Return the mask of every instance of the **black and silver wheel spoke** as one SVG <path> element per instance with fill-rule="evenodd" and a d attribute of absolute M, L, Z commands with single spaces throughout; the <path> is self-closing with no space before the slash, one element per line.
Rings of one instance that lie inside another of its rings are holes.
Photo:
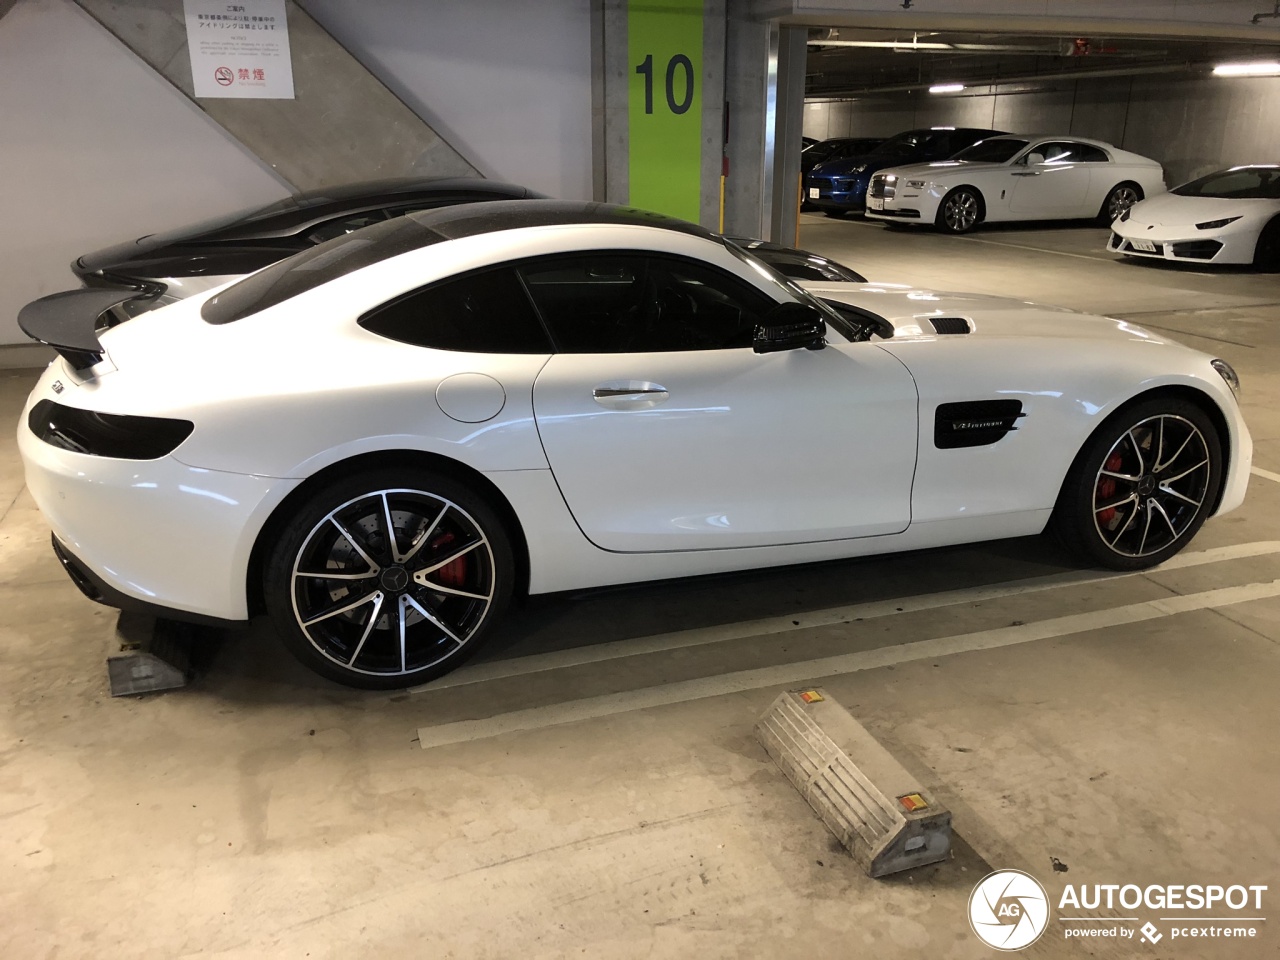
<path fill-rule="evenodd" d="M 293 609 L 297 624 L 308 641 L 321 655 L 351 671 L 386 677 L 409 674 L 435 666 L 462 648 L 487 619 L 496 591 L 494 554 L 484 530 L 464 509 L 437 494 L 409 489 L 377 490 L 338 506 L 314 526 L 294 558 L 292 577 Z"/>
<path fill-rule="evenodd" d="M 327 609 L 315 614 L 302 622 L 304 628 L 320 623 L 336 616 L 355 611 L 360 607 L 376 600 L 380 601 L 381 596 L 378 591 L 372 591 L 359 596 L 354 600 L 346 602 L 340 602 Z"/>
<path fill-rule="evenodd" d="M 328 519 L 337 529 L 342 536 L 369 567 L 375 571 L 379 569 L 379 565 L 373 560 L 360 540 L 355 537 L 339 520 L 332 516 Z"/>
<path fill-rule="evenodd" d="M 1210 480 L 1209 447 L 1202 433 L 1188 418 L 1169 414 L 1150 417 L 1132 426 L 1119 437 L 1104 458 L 1093 487 L 1093 517 L 1099 536 L 1109 549 L 1125 557 L 1140 558 L 1165 550 L 1185 535 L 1201 514 Z"/>

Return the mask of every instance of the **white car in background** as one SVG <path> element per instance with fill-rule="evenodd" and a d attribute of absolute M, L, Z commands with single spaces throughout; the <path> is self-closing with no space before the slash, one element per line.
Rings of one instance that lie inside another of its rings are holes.
<path fill-rule="evenodd" d="M 906 223 L 932 224 L 946 233 L 966 233 L 982 222 L 1061 219 L 1096 219 L 1108 225 L 1135 203 L 1166 191 L 1161 164 L 1100 141 L 1064 136 L 1031 137 L 1007 135 L 982 140 L 945 161 L 883 169 L 871 178 L 865 214 L 867 218 Z"/>
<path fill-rule="evenodd" d="M 600 204 L 524 200 L 451 206 L 394 218 L 317 245 L 238 281 L 97 332 L 96 316 L 131 293 L 89 288 L 41 298 L 19 312 L 22 329 L 60 352 L 31 393 L 18 430 L 28 487 L 52 529 L 54 548 L 74 582 L 93 600 L 222 625 L 265 611 L 290 649 L 313 669 L 341 683 L 380 688 L 408 686 L 446 673 L 473 653 L 514 596 L 1035 535 L 1050 526 L 1088 563 L 1129 571 L 1156 565 L 1185 547 L 1207 517 L 1239 506 L 1249 478 L 1251 446 L 1229 365 L 1128 323 L 1010 300 L 836 281 L 808 293 L 763 262 L 703 228 L 657 214 Z"/>
<path fill-rule="evenodd" d="M 1220 170 L 1134 205 L 1114 222 L 1107 250 L 1127 256 L 1163 259 L 1176 262 L 1250 264 L 1269 270 L 1280 270 L 1280 164 L 1254 164 Z"/>

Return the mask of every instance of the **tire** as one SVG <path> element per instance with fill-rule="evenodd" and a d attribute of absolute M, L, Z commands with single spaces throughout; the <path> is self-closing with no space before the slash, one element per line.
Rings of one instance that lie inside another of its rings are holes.
<path fill-rule="evenodd" d="M 1089 564 L 1117 570 L 1137 570 L 1157 565 L 1177 553 L 1194 537 L 1218 498 L 1223 479 L 1223 445 L 1216 426 L 1198 405 L 1172 397 L 1156 397 L 1127 406 L 1107 420 L 1082 447 L 1064 482 L 1049 527 L 1069 550 Z"/>
<path fill-rule="evenodd" d="M 1254 267 L 1265 272 L 1280 272 L 1280 218 L 1276 218 L 1267 224 L 1262 231 L 1256 244 L 1253 262 Z"/>
<path fill-rule="evenodd" d="M 845 218 L 847 211 L 842 209 L 824 209 L 825 216 L 836 219 L 841 219 Z"/>
<path fill-rule="evenodd" d="M 285 646 L 307 667 L 337 683 L 369 689 L 395 689 L 425 682 L 453 670 L 477 651 L 505 610 L 512 594 L 515 566 L 509 538 L 497 514 L 484 499 L 453 478 L 410 468 L 381 468 L 338 478 L 315 493 L 296 510 L 266 558 L 263 584 L 266 609 Z"/>
<path fill-rule="evenodd" d="M 935 226 L 943 232 L 959 235 L 970 231 L 982 220 L 982 199 L 975 188 L 963 186 L 954 189 L 945 195 L 938 208 L 935 218 Z"/>
<path fill-rule="evenodd" d="M 1130 182 L 1115 185 L 1104 199 L 1097 216 L 1097 221 L 1100 225 L 1109 226 L 1129 208 L 1143 199 L 1143 192 L 1139 186 Z"/>

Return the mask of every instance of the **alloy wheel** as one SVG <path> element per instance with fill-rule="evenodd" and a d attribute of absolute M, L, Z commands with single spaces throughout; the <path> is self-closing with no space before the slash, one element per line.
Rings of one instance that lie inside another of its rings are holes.
<path fill-rule="evenodd" d="M 1117 439 L 1105 457 L 1095 479 L 1092 505 L 1095 527 L 1105 546 L 1118 555 L 1130 558 L 1146 557 L 1166 549 L 1188 531 L 1201 513 L 1211 480 L 1211 460 L 1207 441 L 1196 425 L 1184 417 L 1168 414 L 1153 416 L 1138 422 Z"/>
<path fill-rule="evenodd" d="M 328 513 L 309 532 L 295 556 L 291 573 L 292 610 L 301 633 L 316 651 L 345 670 L 385 678 L 425 671 L 459 652 L 479 630 L 491 610 L 495 593 L 495 562 L 492 546 L 483 529 L 467 511 L 442 496 L 414 489 L 382 489 L 349 500 Z"/>
<path fill-rule="evenodd" d="M 978 216 L 978 202 L 976 197 L 968 191 L 960 191 L 947 198 L 944 204 L 943 218 L 948 228 L 954 232 L 966 232 L 976 224 Z"/>
<path fill-rule="evenodd" d="M 1134 188 L 1129 186 L 1118 186 L 1112 190 L 1108 198 L 1107 207 L 1108 223 L 1113 222 L 1132 206 L 1139 201 L 1138 191 Z"/>

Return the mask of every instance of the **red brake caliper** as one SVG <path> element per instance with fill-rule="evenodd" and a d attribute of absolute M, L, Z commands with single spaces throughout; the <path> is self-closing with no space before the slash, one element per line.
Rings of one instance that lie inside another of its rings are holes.
<path fill-rule="evenodd" d="M 467 556 L 465 555 L 454 560 L 434 573 L 434 578 L 443 585 L 461 589 L 466 581 L 467 569 Z M 446 532 L 432 541 L 430 547 L 433 552 L 453 542 L 456 538 L 454 532 Z"/>
<path fill-rule="evenodd" d="M 1104 501 L 1111 499 L 1115 495 L 1117 486 L 1116 479 L 1109 477 L 1101 477 L 1098 483 L 1097 490 L 1097 499 Z M 1099 526 L 1110 527 L 1115 520 L 1117 512 L 1115 508 L 1111 507 L 1098 513 L 1097 519 Z M 1103 469 L 1112 472 L 1119 472 L 1122 462 L 1121 454 L 1113 453 L 1105 463 Z"/>

